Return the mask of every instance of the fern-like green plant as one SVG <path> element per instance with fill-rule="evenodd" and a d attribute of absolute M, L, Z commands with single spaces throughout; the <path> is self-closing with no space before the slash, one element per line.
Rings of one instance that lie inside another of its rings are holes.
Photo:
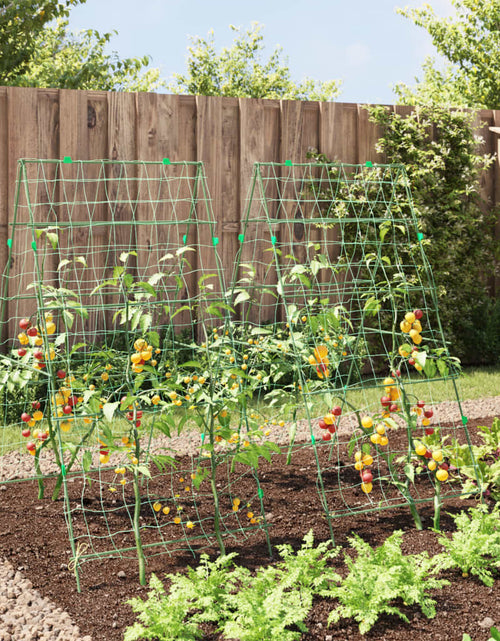
<path fill-rule="evenodd" d="M 476 576 L 486 585 L 490 587 L 495 583 L 492 570 L 500 567 L 500 505 L 497 504 L 490 513 L 485 505 L 480 505 L 467 511 L 462 512 L 457 515 L 451 515 L 457 528 L 450 539 L 444 535 L 440 536 L 438 541 L 445 549 L 445 553 L 439 556 L 439 563 L 441 568 L 459 568 L 465 577 L 469 574 Z"/>
<path fill-rule="evenodd" d="M 150 590 L 146 601 L 136 598 L 126 601 L 138 615 L 139 620 L 125 630 L 124 641 L 160 640 L 165 641 L 194 641 L 202 635 L 196 622 L 186 621 L 191 606 L 189 602 L 185 600 L 179 592 L 174 596 L 167 594 L 161 581 L 153 574 L 150 580 Z"/>
<path fill-rule="evenodd" d="M 289 545 L 276 546 L 283 561 L 273 566 L 259 569 L 253 578 L 247 569 L 238 568 L 237 572 L 241 587 L 238 591 L 227 595 L 226 601 L 229 609 L 226 622 L 223 627 L 224 634 L 229 638 L 237 638 L 241 641 L 267 641 L 274 638 L 283 641 L 293 641 L 300 638 L 301 634 L 309 631 L 303 622 L 311 610 L 314 595 L 327 590 L 331 584 L 340 580 L 340 576 L 327 566 L 327 561 L 339 554 L 337 549 L 328 549 L 330 542 L 321 543 L 315 548 L 312 530 L 304 538 L 303 546 L 295 553 Z M 289 630 L 294 625 L 299 631 Z"/>
<path fill-rule="evenodd" d="M 407 616 L 393 603 L 400 598 L 405 605 L 418 604 L 425 615 L 429 618 L 435 617 L 435 602 L 428 594 L 428 590 L 439 588 L 450 583 L 434 577 L 437 571 L 436 562 L 425 553 L 404 556 L 401 549 L 403 531 L 396 531 L 379 547 L 374 549 L 357 535 L 350 538 L 350 543 L 357 553 L 355 561 L 346 554 L 345 559 L 349 572 L 339 586 L 331 587 L 325 595 L 338 599 L 340 603 L 329 615 L 328 623 L 337 622 L 343 617 L 355 619 L 359 624 L 360 633 L 363 634 L 370 630 L 382 613 L 394 614 L 408 622 Z"/>
<path fill-rule="evenodd" d="M 295 553 L 289 545 L 278 546 L 279 554 L 283 560 L 275 565 L 258 569 L 254 576 L 248 569 L 233 564 L 234 554 L 222 556 L 211 563 L 207 555 L 202 555 L 199 566 L 195 569 L 189 568 L 187 574 L 171 574 L 165 575 L 172 583 L 168 594 L 159 579 L 153 575 L 147 600 L 133 599 L 127 602 L 138 615 L 139 621 L 127 629 L 123 641 L 138 641 L 144 639 L 153 639 L 157 641 L 191 641 L 201 636 L 200 622 L 214 622 L 227 638 L 237 638 L 241 641 L 267 641 L 274 638 L 284 641 L 295 641 L 307 630 L 304 621 L 311 609 L 314 595 L 328 590 L 331 584 L 340 581 L 340 577 L 332 569 L 327 567 L 327 562 L 339 553 L 337 549 L 329 549 L 330 542 L 321 543 L 315 548 L 312 531 L 305 536 L 302 547 Z M 294 625 L 298 630 L 289 630 Z"/>

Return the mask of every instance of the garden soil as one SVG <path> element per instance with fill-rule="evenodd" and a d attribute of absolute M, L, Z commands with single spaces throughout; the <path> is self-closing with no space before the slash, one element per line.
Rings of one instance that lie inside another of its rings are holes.
<path fill-rule="evenodd" d="M 47 499 L 38 500 L 36 482 L 26 481 L 0 485 L 0 570 L 0 641 L 122 641 L 124 629 L 135 621 L 135 615 L 125 601 L 133 597 L 145 597 L 149 588 L 139 585 L 135 558 L 93 560 L 81 565 L 82 593 L 77 593 L 75 578 L 68 566 L 70 550 L 61 501 L 51 502 L 50 497 L 51 481 L 47 482 Z M 409 619 L 409 624 L 394 616 L 382 616 L 369 633 L 361 636 L 355 623 L 344 619 L 328 628 L 327 617 L 333 606 L 331 601 L 317 598 L 306 623 L 310 631 L 302 636 L 302 641 L 372 640 L 407 641 L 409 635 L 416 641 L 460 641 L 465 631 L 476 641 L 487 641 L 491 624 L 500 626 L 500 575 L 491 589 L 472 577 L 463 577 L 459 571 L 448 570 L 444 574 L 450 585 L 434 592 L 438 612 L 434 619 L 427 619 L 417 607 L 398 604 Z M 265 462 L 259 467 L 259 479 L 264 492 L 267 519 L 272 544 L 289 543 L 298 549 L 304 535 L 312 528 L 317 542 L 329 539 L 328 526 L 317 496 L 314 454 L 310 448 L 300 448 L 287 466 L 285 455 L 274 455 L 271 465 Z M 380 545 L 396 528 L 404 531 L 404 553 L 416 553 L 426 550 L 431 554 L 442 551 L 435 534 L 429 529 L 432 525 L 432 502 L 420 506 L 425 530 L 416 531 L 409 510 L 405 507 L 364 514 L 349 514 L 333 521 L 335 543 L 348 549 L 348 538 L 354 531 L 372 545 Z M 226 540 L 227 552 L 238 552 L 238 562 L 252 569 L 271 562 L 264 530 L 258 527 L 246 540 Z M 149 557 L 147 567 L 148 576 L 153 572 L 162 578 L 165 573 L 182 571 L 189 565 L 196 566 L 194 543 L 191 550 Z M 500 396 L 493 399 L 463 403 L 473 440 L 476 440 L 476 425 L 491 425 L 494 415 L 500 415 Z M 442 531 L 453 531 L 453 521 L 449 515 L 474 504 L 474 500 L 447 499 L 442 516 Z M 448 415 L 447 403 L 437 409 L 440 422 L 457 420 L 457 416 Z M 68 484 L 71 501 L 80 501 L 79 480 Z M 347 499 L 354 508 L 363 498 L 359 489 L 352 489 Z M 242 496 L 249 491 L 250 475 L 241 476 L 241 487 L 234 490 Z M 203 638 L 207 641 L 222 641 L 222 637 L 207 625 Z M 339 464 L 346 474 L 352 472 L 347 452 Z M 341 553 L 333 562 L 340 573 L 345 571 Z M 97 536 L 104 524 L 97 519 L 91 526 Z M 328 447 L 322 447 L 320 457 L 328 457 Z M 217 550 L 215 546 L 206 550 L 215 557 Z M 145 513 L 144 520 L 153 519 L 154 515 Z M 391 440 L 401 432 L 391 432 Z"/>

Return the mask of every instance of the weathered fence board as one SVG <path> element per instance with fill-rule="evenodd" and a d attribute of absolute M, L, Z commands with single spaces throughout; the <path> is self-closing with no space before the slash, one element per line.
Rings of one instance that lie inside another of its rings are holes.
<path fill-rule="evenodd" d="M 364 105 L 225 98 L 21 88 L 0 88 L 0 268 L 4 269 L 7 259 L 6 241 L 14 212 L 18 158 L 62 158 L 69 155 L 76 160 L 98 159 L 160 161 L 165 158 L 175 161 L 203 160 L 216 225 L 215 231 L 226 284 L 233 278 L 234 259 L 240 246 L 243 220 L 246 214 L 246 199 L 251 181 L 254 161 L 306 162 L 307 150 L 317 149 L 331 159 L 348 163 L 383 162 L 385 158 L 374 149 L 381 130 L 371 123 Z M 77 233 L 71 241 L 78 247 L 88 247 L 90 242 L 97 250 L 87 268 L 94 278 L 109 272 L 109 252 L 127 246 L 133 249 L 134 241 L 127 227 L 112 229 L 96 224 L 95 228 Z M 485 140 L 482 151 L 487 153 L 497 152 L 499 136 L 488 129 L 500 122 L 500 112 L 486 110 L 479 113 L 477 120 L 484 123 L 479 132 Z M 500 201 L 500 166 L 497 160 L 492 168 L 481 177 L 481 193 L 490 207 Z M 117 165 L 109 164 L 105 176 L 109 183 L 95 187 L 94 199 L 99 202 L 107 190 L 113 193 L 122 188 Z M 212 235 L 207 225 L 197 232 L 209 235 L 203 242 L 207 249 L 198 259 L 202 267 L 213 268 Z M 254 252 L 260 236 L 266 231 L 258 225 L 246 231 L 243 257 Z M 126 205 L 113 214 L 121 221 L 134 214 L 140 222 L 148 219 L 148 206 L 141 203 L 133 213 Z M 94 221 L 102 223 L 110 219 L 109 207 L 97 204 L 92 213 Z M 19 315 L 30 302 L 15 301 L 6 312 L 10 316 Z M 297 224 L 283 239 L 294 254 L 294 234 L 300 232 L 300 219 Z M 22 232 L 15 238 L 14 249 L 29 245 Z M 144 243 L 151 231 L 146 227 L 139 227 L 140 245 Z M 168 205 L 162 204 L 155 211 L 156 218 L 168 213 Z M 98 166 L 88 166 L 89 178 L 98 179 Z M 405 116 L 412 108 L 395 106 L 394 111 Z M 75 221 L 87 214 L 83 208 L 74 210 Z M 258 256 L 258 269 L 265 271 L 265 256 Z M 24 206 L 19 215 L 21 220 L 29 214 Z M 52 277 L 56 278 L 53 264 L 48 267 Z M 498 283 L 491 282 L 492 291 L 498 290 Z M 68 175 L 79 170 L 68 167 Z M 265 308 L 261 314 L 261 320 L 266 320 Z M 33 260 L 26 253 L 22 260 Z M 69 250 L 63 243 L 62 252 Z"/>

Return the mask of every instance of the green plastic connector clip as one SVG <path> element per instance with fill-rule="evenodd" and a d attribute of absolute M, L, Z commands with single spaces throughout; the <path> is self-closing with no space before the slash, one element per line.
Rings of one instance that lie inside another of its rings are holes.
<path fill-rule="evenodd" d="M 64 156 L 63 161 L 63 163 L 67 164 L 71 164 L 72 163 L 72 159 L 71 156 Z"/>
<path fill-rule="evenodd" d="M 10 249 L 12 246 L 13 242 L 11 238 L 8 238 L 7 241 L 7 245 Z"/>
<path fill-rule="evenodd" d="M 186 234 L 182 236 L 182 240 L 185 245 L 187 241 L 187 236 Z"/>
<path fill-rule="evenodd" d="M 205 433 L 201 433 L 201 438 L 203 444 L 205 437 Z"/>
<path fill-rule="evenodd" d="M 163 158 L 162 163 L 165 165 L 170 165 L 171 163 L 170 159 L 168 158 Z"/>
<path fill-rule="evenodd" d="M 66 468 L 64 464 L 61 464 L 61 473 L 64 478 L 67 474 Z"/>
<path fill-rule="evenodd" d="M 373 166 L 373 162 L 371 161 L 366 161 L 365 166 L 369 168 L 372 168 Z"/>
<path fill-rule="evenodd" d="M 285 166 L 292 166 L 292 161 L 290 160 L 285 160 Z"/>
<path fill-rule="evenodd" d="M 312 444 L 315 444 L 316 441 L 314 436 L 315 435 L 311 434 L 311 440 Z"/>
<path fill-rule="evenodd" d="M 258 496 L 259 498 L 263 498 L 264 494 L 263 490 L 259 487 L 258 490 Z"/>
<path fill-rule="evenodd" d="M 461 417 L 463 425 L 465 426 L 468 422 L 468 418 L 464 416 Z"/>
<path fill-rule="evenodd" d="M 244 241 L 244 234 L 239 234 L 238 237 L 239 242 L 243 243 Z"/>
<path fill-rule="evenodd" d="M 218 245 L 219 241 L 219 238 L 217 237 L 212 237 L 212 241 L 213 245 L 214 246 Z"/>
<path fill-rule="evenodd" d="M 34 251 L 38 250 L 37 249 L 36 241 L 32 241 L 31 246 L 33 250 Z"/>
<path fill-rule="evenodd" d="M 277 240 L 276 236 L 271 236 L 271 243 L 274 247 L 276 245 L 277 241 Z"/>
<path fill-rule="evenodd" d="M 420 232 L 419 233 L 418 231 L 417 236 L 418 241 L 422 241 L 424 238 L 424 234 Z"/>

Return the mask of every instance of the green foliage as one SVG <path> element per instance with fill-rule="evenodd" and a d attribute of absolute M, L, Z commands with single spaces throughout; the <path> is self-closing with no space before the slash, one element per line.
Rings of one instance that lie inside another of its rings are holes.
<path fill-rule="evenodd" d="M 275 565 L 258 569 L 254 576 L 248 569 L 233 565 L 234 554 L 219 557 L 216 561 L 210 562 L 207 555 L 202 555 L 199 566 L 195 569 L 189 568 L 187 575 L 170 574 L 166 577 L 172 582 L 168 595 L 159 580 L 153 575 L 148 600 L 133 599 L 128 602 L 139 616 L 139 621 L 125 631 L 124 641 L 133 641 L 141 639 L 155 639 L 162 641 L 193 639 L 202 634 L 197 625 L 203 622 L 213 622 L 229 638 L 237 638 L 241 641 L 267 641 L 272 638 L 288 641 L 296 640 L 308 629 L 303 623 L 312 606 L 313 596 L 329 589 L 330 583 L 340 580 L 339 576 L 327 567 L 327 562 L 337 555 L 337 550 L 328 550 L 330 542 L 321 543 L 315 548 L 312 531 L 305 536 L 301 547 L 295 554 L 289 545 L 278 546 L 279 554 L 283 560 Z M 301 631 L 289 630 L 294 626 Z"/>
<path fill-rule="evenodd" d="M 4 0 L 0 4 L 0 64 L 0 85 L 16 84 L 15 79 L 25 73 L 37 51 L 39 34 L 45 30 L 46 24 L 55 18 L 67 16 L 71 7 L 85 2 L 85 0 L 24 0 L 20 2 Z"/>
<path fill-rule="evenodd" d="M 479 196 L 479 173 L 491 165 L 492 157 L 479 155 L 476 150 L 477 142 L 472 124 L 473 115 L 457 111 L 451 112 L 440 106 L 418 108 L 406 118 L 380 107 L 370 109 L 371 120 L 382 126 L 384 133 L 378 144 L 378 149 L 387 155 L 388 161 L 404 164 L 409 175 L 413 198 L 421 231 L 424 235 L 423 245 L 438 288 L 441 321 L 453 346 L 453 352 L 465 363 L 496 363 L 500 352 L 500 334 L 495 334 L 495 327 L 500 321 L 498 311 L 490 323 L 490 327 L 484 328 L 481 319 L 488 318 L 487 313 L 494 306 L 489 299 L 484 275 L 495 272 L 495 255 L 500 250 L 494 235 L 494 215 L 487 212 Z M 415 253 L 414 257 L 418 266 L 419 254 Z"/>
<path fill-rule="evenodd" d="M 491 587 L 495 581 L 491 569 L 500 567 L 500 505 L 496 505 L 490 513 L 484 505 L 479 505 L 478 507 L 470 509 L 469 514 L 462 512 L 457 515 L 452 515 L 457 529 L 450 539 L 442 534 L 438 540 L 445 549 L 445 553 L 439 557 L 439 564 L 441 568 L 459 568 L 465 576 L 469 574 L 476 576 L 486 585 Z"/>
<path fill-rule="evenodd" d="M 320 544 L 317 548 L 313 548 L 313 535 L 311 530 L 304 538 L 304 544 L 295 555 L 289 545 L 278 546 L 283 561 L 276 565 L 258 569 L 254 577 L 247 570 L 239 567 L 238 571 L 241 587 L 237 592 L 229 594 L 227 600 L 229 608 L 223 630 L 226 637 L 237 638 L 241 641 L 265 641 L 275 638 L 285 641 L 293 641 L 301 638 L 301 633 L 307 632 L 307 628 L 303 623 L 312 606 L 313 596 L 328 588 L 330 583 L 341 579 L 336 573 L 326 567 L 327 560 L 337 555 L 338 550 L 328 550 L 329 542 Z M 289 630 L 293 626 L 297 627 L 301 632 Z"/>
<path fill-rule="evenodd" d="M 417 25 L 427 30 L 439 54 L 447 59 L 450 63 L 444 72 L 439 71 L 431 59 L 427 59 L 424 68 L 424 78 L 412 88 L 402 84 L 396 88 L 399 99 L 406 104 L 435 104 L 492 109 L 498 109 L 500 104 L 500 59 L 498 55 L 500 36 L 498 25 L 500 18 L 500 5 L 498 0 L 451 0 L 455 10 L 455 16 L 448 18 L 439 18 L 430 5 L 426 4 L 421 8 L 410 8 L 400 9 L 399 13 L 411 19 Z"/>
<path fill-rule="evenodd" d="M 392 603 L 397 599 L 401 599 L 407 605 L 418 604 L 426 617 L 431 618 L 435 616 L 435 602 L 428 594 L 429 590 L 443 587 L 448 581 L 435 578 L 436 562 L 425 553 L 405 556 L 401 550 L 403 531 L 395 531 L 379 548 L 373 549 L 356 534 L 350 541 L 357 554 L 356 561 L 346 555 L 345 559 L 349 572 L 340 585 L 330 589 L 327 595 L 338 599 L 341 603 L 329 614 L 328 623 L 335 622 L 344 617 L 353 617 L 359 624 L 359 629 L 362 634 L 370 630 L 382 613 L 397 615 L 408 622 L 406 615 Z"/>
<path fill-rule="evenodd" d="M 132 599 L 127 602 L 138 615 L 139 620 L 125 630 L 124 635 L 124 641 L 139 641 L 144 639 L 166 641 L 193 641 L 201 636 L 201 632 L 194 621 L 184 621 L 192 605 L 179 591 L 167 594 L 161 581 L 153 574 L 150 580 L 150 589 L 147 600 Z"/>
<path fill-rule="evenodd" d="M 309 100 L 330 101 L 339 95 L 340 82 L 335 80 L 327 82 L 317 82 L 311 79 L 306 79 L 298 85 L 292 81 L 286 58 L 282 60 L 282 49 L 277 46 L 267 61 L 262 61 L 263 41 L 262 26 L 254 22 L 249 30 L 241 35 L 240 28 L 230 25 L 230 29 L 237 34 L 232 46 L 217 52 L 214 40 L 214 32 L 210 30 L 207 40 L 198 36 L 191 38 L 192 45 L 188 47 L 187 74 L 174 74 L 175 81 L 169 85 L 169 90 L 175 93 L 184 93 L 196 95 L 245 97 L 293 100 Z"/>
<path fill-rule="evenodd" d="M 115 32 L 101 34 L 97 30 L 90 29 L 75 33 L 68 32 L 68 20 L 59 19 L 55 25 L 46 27 L 38 33 L 34 41 L 35 48 L 22 73 L 12 77 L 8 83 L 18 86 L 47 87 L 112 91 L 154 91 L 167 85 L 160 78 L 160 71 L 156 68 L 148 68 L 151 60 L 148 56 L 120 59 L 116 51 L 110 54 L 106 53 L 106 48 Z"/>
<path fill-rule="evenodd" d="M 483 425 L 478 427 L 478 434 L 483 441 L 483 445 L 472 445 L 472 447 L 454 441 L 451 447 L 445 449 L 451 464 L 460 469 L 460 474 L 466 477 L 463 487 L 462 494 L 464 498 L 474 494 L 489 496 L 496 501 L 500 500 L 500 418 L 494 418 L 491 428 Z"/>

